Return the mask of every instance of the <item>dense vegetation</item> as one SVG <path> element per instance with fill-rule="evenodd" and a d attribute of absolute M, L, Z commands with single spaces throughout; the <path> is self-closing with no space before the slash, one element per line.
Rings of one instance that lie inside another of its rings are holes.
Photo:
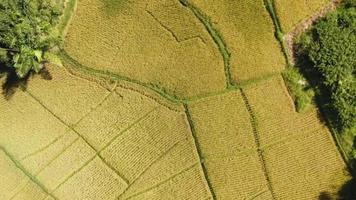
<path fill-rule="evenodd" d="M 307 62 L 311 65 L 312 70 L 308 69 L 304 69 L 304 71 L 312 82 L 318 82 L 317 86 L 320 94 L 324 100 L 320 105 L 333 114 L 329 116 L 336 116 L 335 118 L 331 117 L 334 126 L 339 129 L 342 134 L 350 134 L 354 137 L 356 134 L 356 62 L 356 0 L 346 0 L 339 9 L 331 13 L 321 20 L 308 32 L 301 37 L 299 43 L 300 48 L 298 53 L 301 58 L 306 58 Z M 350 153 L 350 157 L 356 157 L 355 149 L 354 153 Z"/>
<path fill-rule="evenodd" d="M 60 40 L 59 34 L 55 34 L 54 29 L 55 25 L 58 23 L 62 8 L 59 3 L 56 3 L 52 0 L 0 0 L 0 62 L 8 67 L 15 69 L 19 78 L 23 78 L 32 70 L 38 73 L 43 67 L 44 61 L 44 53 L 57 44 Z"/>

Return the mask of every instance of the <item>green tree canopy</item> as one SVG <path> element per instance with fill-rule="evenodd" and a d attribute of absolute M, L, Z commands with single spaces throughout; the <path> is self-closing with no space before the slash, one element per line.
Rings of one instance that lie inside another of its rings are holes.
<path fill-rule="evenodd" d="M 58 22 L 61 12 L 61 6 L 52 0 L 0 0 L 0 62 L 4 63 L 6 66 L 15 68 L 18 77 L 23 78 L 32 70 L 38 72 L 42 69 L 44 61 L 43 57 L 44 53 L 60 41 L 60 36 L 54 33 L 54 28 Z"/>
<path fill-rule="evenodd" d="M 337 11 L 330 14 L 324 19 L 318 22 L 309 33 L 304 36 L 301 41 L 302 50 L 303 54 L 306 54 L 322 78 L 323 84 L 327 89 L 331 100 L 330 105 L 332 109 L 336 111 L 338 118 L 337 124 L 340 124 L 342 128 L 350 128 L 355 127 L 356 123 L 356 7 L 356 0 L 345 1 L 345 5 Z"/>

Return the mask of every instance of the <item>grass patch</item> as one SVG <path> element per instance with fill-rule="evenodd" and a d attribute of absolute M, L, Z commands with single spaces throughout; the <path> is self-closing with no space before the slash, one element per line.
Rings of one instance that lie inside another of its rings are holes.
<path fill-rule="evenodd" d="M 291 68 L 286 69 L 282 74 L 285 81 L 287 87 L 294 101 L 296 109 L 297 112 L 301 112 L 305 111 L 313 105 L 314 105 L 313 100 L 315 93 L 307 81 L 304 77 L 300 72 L 298 68 L 293 67 L 289 67 Z"/>

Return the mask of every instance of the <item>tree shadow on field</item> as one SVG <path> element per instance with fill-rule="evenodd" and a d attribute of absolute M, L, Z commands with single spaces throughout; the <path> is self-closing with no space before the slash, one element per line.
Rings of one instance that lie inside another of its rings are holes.
<path fill-rule="evenodd" d="M 339 190 L 336 194 L 332 194 L 328 192 L 321 192 L 318 199 L 321 200 L 356 200 L 356 179 L 354 178 L 352 178 L 352 179 L 345 183 Z"/>
<path fill-rule="evenodd" d="M 13 67 L 9 67 L 4 64 L 0 64 L 0 79 L 4 77 L 5 77 L 5 81 L 1 82 L 2 86 L 2 95 L 4 95 L 5 99 L 10 100 L 17 90 L 20 89 L 25 91 L 27 88 L 28 83 L 29 79 L 33 77 L 36 74 L 32 72 L 28 73 L 24 78 L 19 78 L 16 73 L 14 68 Z M 42 78 L 43 79 L 47 80 L 51 80 L 52 78 L 48 70 L 44 67 L 39 73 Z"/>
<path fill-rule="evenodd" d="M 122 10 L 127 3 L 129 3 L 128 0 L 102 0 L 103 5 L 103 9 L 104 13 L 105 13 L 110 16 L 114 16 L 118 14 L 120 10 Z"/>

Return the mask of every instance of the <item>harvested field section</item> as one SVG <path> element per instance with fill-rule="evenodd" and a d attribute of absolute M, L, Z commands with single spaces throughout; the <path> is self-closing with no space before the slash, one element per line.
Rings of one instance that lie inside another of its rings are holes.
<path fill-rule="evenodd" d="M 285 32 L 290 32 L 293 28 L 296 25 L 309 17 L 313 15 L 324 6 L 328 3 L 332 1 L 330 0 L 278 0 L 274 0 L 277 14 L 283 30 Z"/>
<path fill-rule="evenodd" d="M 125 8 L 112 15 L 105 10 L 105 2 L 98 0 L 78 0 L 78 8 L 68 32 L 65 45 L 66 52 L 83 65 L 100 70 L 107 70 L 142 84 L 151 84 L 179 97 L 184 98 L 225 89 L 226 83 L 223 60 L 215 44 L 203 26 L 195 16 L 175 0 L 151 1 L 130 1 L 123 3 Z M 167 16 L 167 10 L 171 11 Z M 186 31 L 188 26 L 190 31 Z"/>
<path fill-rule="evenodd" d="M 342 174 L 345 166 L 329 132 L 320 120 L 316 110 L 310 110 L 307 112 L 299 114 L 294 111 L 293 103 L 288 95 L 281 77 L 276 77 L 254 85 L 249 86 L 244 89 L 257 121 L 257 127 L 264 156 L 266 165 L 275 194 L 278 199 L 288 199 L 291 197 L 297 197 L 300 199 L 316 199 L 321 192 L 335 192 L 330 189 L 335 182 L 335 178 L 341 178 L 337 182 L 346 181 L 346 176 Z"/>
<path fill-rule="evenodd" d="M 118 135 L 101 153 L 101 155 L 105 160 L 125 177 L 128 181 L 130 183 L 137 179 L 143 172 L 149 168 L 154 161 L 165 154 L 182 140 L 187 137 L 188 131 L 186 125 L 185 119 L 183 114 L 177 114 L 163 107 L 158 107 L 145 115 L 142 113 L 145 117 L 131 125 L 130 128 Z"/>
<path fill-rule="evenodd" d="M 143 114 L 147 112 L 160 105 L 153 100 L 144 96 L 139 93 L 126 89 L 118 87 L 109 95 L 105 101 L 87 116 L 82 120 L 81 120 L 75 128 L 75 130 L 82 134 L 94 147 L 97 150 L 101 149 L 111 140 L 118 134 L 128 127 L 132 123 L 139 119 Z"/>
<path fill-rule="evenodd" d="M 264 6 L 263 0 L 224 0 L 220 1 L 208 0 L 189 0 L 193 5 L 206 14 L 220 34 L 220 36 L 225 41 L 231 55 L 230 66 L 231 64 L 231 72 L 234 82 L 239 82 L 251 79 L 260 78 L 267 75 L 281 71 L 284 69 L 285 63 L 283 55 L 278 43 L 274 36 L 274 30 L 273 23 L 267 11 Z"/>
<path fill-rule="evenodd" d="M 37 76 L 29 81 L 27 90 L 38 99 L 59 118 L 69 125 L 73 125 L 94 107 L 102 101 L 109 92 L 94 82 L 91 82 L 74 76 L 68 73 L 63 67 L 51 65 L 47 67 L 52 77 L 53 80 L 47 81 Z"/>
<path fill-rule="evenodd" d="M 235 198 L 242 199 L 251 197 L 262 190 L 268 189 L 266 180 L 262 170 L 260 160 L 257 153 L 257 149 L 250 120 L 250 116 L 239 91 L 235 91 L 218 96 L 211 97 L 191 103 L 189 107 L 196 134 L 195 134 L 207 174 L 208 179 L 213 189 L 217 199 L 233 199 Z"/>
<path fill-rule="evenodd" d="M 127 198 L 132 200 L 161 199 L 173 200 L 178 199 L 186 199 L 203 200 L 210 199 L 210 197 L 206 190 L 205 184 L 198 184 L 204 181 L 202 175 L 201 177 L 200 168 L 198 164 L 196 164 L 172 178 L 161 184 L 156 185 L 141 193 L 131 197 Z"/>
<path fill-rule="evenodd" d="M 62 200 L 71 200 L 76 199 L 80 200 L 85 199 L 96 199 L 100 200 L 109 199 L 115 199 L 118 195 L 122 193 L 127 186 L 126 182 L 108 167 L 97 157 L 91 161 L 65 183 L 54 192 L 55 196 Z"/>

